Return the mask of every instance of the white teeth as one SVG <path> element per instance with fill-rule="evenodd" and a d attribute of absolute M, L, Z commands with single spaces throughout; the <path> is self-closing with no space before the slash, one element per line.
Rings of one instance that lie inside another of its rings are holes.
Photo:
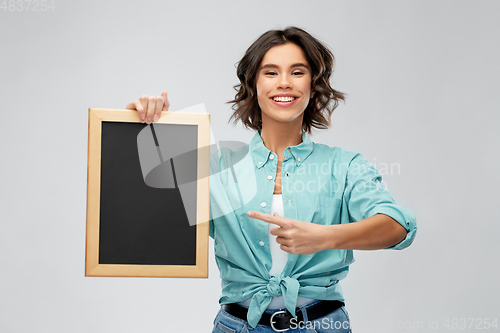
<path fill-rule="evenodd" d="M 296 98 L 294 97 L 274 97 L 273 100 L 279 102 L 289 102 L 294 100 Z"/>

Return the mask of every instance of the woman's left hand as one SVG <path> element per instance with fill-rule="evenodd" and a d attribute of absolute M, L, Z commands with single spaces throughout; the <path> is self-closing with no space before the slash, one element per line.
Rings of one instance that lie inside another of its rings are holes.
<path fill-rule="evenodd" d="M 315 224 L 282 217 L 275 213 L 272 215 L 254 211 L 248 211 L 247 216 L 270 223 L 278 225 L 270 229 L 270 233 L 277 236 L 276 241 L 280 244 L 280 248 L 285 251 L 292 254 L 310 254 L 325 250 L 325 234 L 328 235 L 325 228 L 329 226 Z"/>

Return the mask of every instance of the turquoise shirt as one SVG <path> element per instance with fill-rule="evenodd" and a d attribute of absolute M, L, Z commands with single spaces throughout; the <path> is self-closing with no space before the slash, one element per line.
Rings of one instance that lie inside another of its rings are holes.
<path fill-rule="evenodd" d="M 252 297 L 247 317 L 249 324 L 255 328 L 262 314 L 275 296 L 283 295 L 286 308 L 295 316 L 296 299 L 298 295 L 315 299 L 345 301 L 339 281 L 346 277 L 350 264 L 354 262 L 353 251 L 344 249 L 326 250 L 307 255 L 288 254 L 288 260 L 281 274 L 269 275 L 272 264 L 268 233 L 268 223 L 246 216 L 249 209 L 269 214 L 275 185 L 278 156 L 264 146 L 259 129 L 248 146 L 235 150 L 223 147 L 211 155 L 210 198 L 210 235 L 214 240 L 215 259 L 220 272 L 222 293 L 218 303 L 223 304 L 239 302 Z M 411 211 L 397 204 L 381 182 L 382 177 L 378 171 L 359 154 L 311 141 L 307 133 L 303 129 L 302 144 L 285 148 L 282 164 L 281 181 L 284 217 L 323 225 L 344 224 L 362 220 L 376 214 L 385 214 L 399 222 L 408 232 L 405 239 L 389 249 L 401 250 L 409 246 L 414 240 L 417 229 L 415 216 Z"/>

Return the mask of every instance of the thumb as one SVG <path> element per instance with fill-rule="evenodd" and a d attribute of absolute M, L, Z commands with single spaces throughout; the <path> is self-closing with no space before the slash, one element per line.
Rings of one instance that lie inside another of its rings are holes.
<path fill-rule="evenodd" d="M 162 111 L 168 111 L 168 109 L 170 105 L 170 104 L 167 97 L 167 91 L 163 91 L 161 95 L 163 97 L 164 101 L 162 109 Z"/>

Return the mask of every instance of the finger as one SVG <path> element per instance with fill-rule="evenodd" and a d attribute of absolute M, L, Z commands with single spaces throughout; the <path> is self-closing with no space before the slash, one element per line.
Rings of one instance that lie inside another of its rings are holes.
<path fill-rule="evenodd" d="M 147 97 L 149 96 L 144 95 L 140 97 L 139 100 L 141 104 L 144 111 L 145 112 L 147 111 L 149 98 Z M 144 115 L 145 117 L 145 114 Z"/>
<path fill-rule="evenodd" d="M 261 220 L 265 222 L 272 223 L 277 225 L 281 227 L 283 226 L 283 223 L 282 218 L 263 213 L 258 212 L 254 211 L 250 211 L 246 214 L 250 217 Z"/>
<path fill-rule="evenodd" d="M 280 245 L 281 250 L 286 251 L 284 252 L 292 253 L 292 249 L 288 246 L 284 245 Z"/>
<path fill-rule="evenodd" d="M 140 113 L 142 116 L 141 121 L 144 122 L 145 122 L 148 105 L 149 98 L 145 94 L 138 99 L 141 104 L 142 108 L 142 112 Z"/>
<path fill-rule="evenodd" d="M 148 99 L 148 103 L 146 117 L 146 123 L 149 124 L 152 122 L 155 113 L 156 103 L 156 97 L 152 96 L 151 95 Z"/>
<path fill-rule="evenodd" d="M 130 102 L 126 105 L 125 109 L 130 110 L 136 110 L 135 103 L 137 101 L 132 101 L 134 102 Z"/>
<path fill-rule="evenodd" d="M 162 111 L 168 111 L 170 104 L 167 97 L 167 91 L 163 91 L 161 95 L 163 97 L 164 101 L 162 109 Z"/>
<path fill-rule="evenodd" d="M 274 227 L 271 227 L 269 231 L 271 235 L 274 235 L 280 237 L 285 237 L 283 228 L 278 226 Z"/>
<path fill-rule="evenodd" d="M 291 241 L 288 239 L 284 237 L 278 236 L 276 239 L 276 241 L 277 243 L 285 246 L 289 246 L 291 245 Z"/>
<path fill-rule="evenodd" d="M 144 123 L 145 111 L 141 102 L 139 101 L 141 100 L 137 100 L 135 101 L 134 102 L 134 109 L 137 110 L 138 113 L 142 123 L 143 121 Z"/>
<path fill-rule="evenodd" d="M 160 96 L 156 98 L 156 103 L 154 115 L 153 121 L 156 122 L 159 118 L 161 114 L 162 109 L 164 101 L 163 97 Z"/>

